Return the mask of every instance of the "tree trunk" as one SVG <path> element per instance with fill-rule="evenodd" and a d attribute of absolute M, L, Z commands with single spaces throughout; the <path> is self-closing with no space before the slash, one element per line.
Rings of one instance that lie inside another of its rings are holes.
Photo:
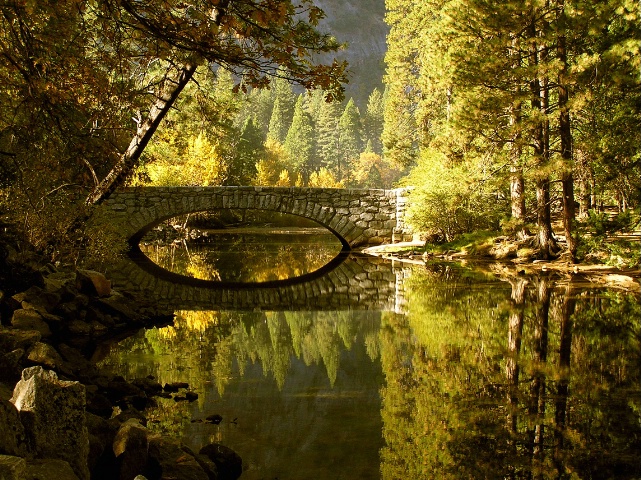
<path fill-rule="evenodd" d="M 539 256 L 544 259 L 551 259 L 555 254 L 556 246 L 552 233 L 550 207 L 549 178 L 547 173 L 543 173 L 549 162 L 549 127 L 548 122 L 545 118 L 548 106 L 547 79 L 543 77 L 544 86 L 536 71 L 530 83 L 531 102 L 532 110 L 541 112 L 542 119 L 534 127 L 532 134 L 532 142 L 534 146 L 534 155 L 537 169 L 544 170 L 536 173 L 537 222 L 538 232 L 536 239 L 536 246 L 539 251 Z M 533 12 L 529 32 L 531 41 L 530 50 L 530 61 L 537 67 L 540 59 L 539 47 L 539 31 L 537 27 L 536 12 Z"/>
<path fill-rule="evenodd" d="M 576 261 L 576 253 L 577 247 L 574 235 L 575 207 L 574 202 L 574 182 L 572 166 L 573 155 L 572 150 L 572 136 L 569 109 L 568 111 L 569 93 L 567 86 L 567 51 L 566 38 L 564 32 L 565 27 L 563 23 L 564 15 L 564 0 L 557 0 L 558 10 L 558 27 L 561 31 L 557 35 L 557 55 L 562 67 L 558 76 L 559 129 L 561 153 L 561 157 L 563 161 L 563 172 L 561 176 L 563 195 L 563 223 L 567 246 L 572 261 Z"/>
<path fill-rule="evenodd" d="M 545 278 L 540 278 L 537 290 L 537 305 L 535 314 L 533 356 L 534 368 L 533 376 L 530 388 L 530 398 L 529 413 L 534 427 L 531 433 L 531 445 L 533 478 L 539 478 L 544 464 L 545 421 L 546 393 L 545 363 L 547 362 L 549 312 L 551 291 L 549 287 L 549 281 Z"/>
<path fill-rule="evenodd" d="M 593 207 L 591 203 L 592 198 L 591 191 L 591 175 L 584 152 L 576 151 L 578 152 L 573 152 L 576 161 L 575 165 L 576 165 L 575 171 L 577 172 L 577 176 L 576 180 L 578 184 L 579 195 L 578 196 L 579 207 L 578 218 L 583 219 L 588 218 L 588 211 Z"/>
<path fill-rule="evenodd" d="M 508 440 L 508 445 L 513 455 L 517 455 L 517 433 L 519 398 L 519 357 L 521 348 L 524 314 L 525 288 L 528 282 L 525 278 L 517 278 L 510 281 L 512 287 L 511 302 L 511 309 L 508 324 L 508 334 L 506 364 L 507 408 L 506 426 L 510 436 Z"/>
<path fill-rule="evenodd" d="M 183 66 L 174 78 L 165 79 L 155 102 L 152 106 L 146 119 L 138 125 L 137 131 L 126 150 L 121 156 L 118 162 L 86 199 L 86 204 L 97 204 L 108 198 L 111 193 L 126 180 L 137 165 L 144 149 L 147 145 L 163 119 L 169 111 L 179 95 L 195 73 L 197 66 L 195 62 Z"/>
<path fill-rule="evenodd" d="M 563 471 L 563 460 L 564 438 L 566 426 L 567 414 L 567 405 L 569 390 L 569 375 L 571 355 L 572 335 L 572 315 L 574 314 L 575 304 L 574 292 L 572 282 L 565 289 L 561 311 L 560 339 L 559 352 L 559 374 L 560 378 L 558 382 L 555 401 L 555 436 L 554 461 L 559 472 Z"/>

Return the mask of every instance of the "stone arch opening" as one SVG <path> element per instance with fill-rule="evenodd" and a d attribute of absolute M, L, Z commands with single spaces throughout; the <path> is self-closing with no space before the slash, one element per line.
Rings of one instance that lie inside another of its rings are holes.
<path fill-rule="evenodd" d="M 150 222 L 140 228 L 130 236 L 128 240 L 131 245 L 138 245 L 145 235 L 156 227 L 169 219 L 190 214 L 215 211 L 221 209 L 209 208 L 207 209 L 200 209 L 193 211 L 181 211 L 177 213 L 173 213 L 159 216 Z M 341 244 L 343 251 L 348 251 L 352 248 L 349 242 L 340 231 L 334 228 L 334 226 L 323 223 L 317 219 L 308 216 L 280 210 L 251 208 L 241 209 L 233 207 L 225 207 L 231 210 L 253 210 L 260 211 L 281 213 L 307 219 L 324 228 L 334 235 Z M 343 230 L 350 225 L 340 223 L 342 224 L 337 226 Z"/>

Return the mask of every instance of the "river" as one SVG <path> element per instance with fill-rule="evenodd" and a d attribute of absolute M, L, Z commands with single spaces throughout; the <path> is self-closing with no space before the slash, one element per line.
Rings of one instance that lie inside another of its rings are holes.
<path fill-rule="evenodd" d="M 488 265 L 469 268 L 453 264 L 412 265 L 361 256 L 349 257 L 327 274 L 334 279 L 328 284 L 312 274 L 339 254 L 341 245 L 316 230 L 307 229 L 296 232 L 227 232 L 200 243 L 142 247 L 145 255 L 162 267 L 198 281 L 193 288 L 188 281 L 174 300 L 173 290 L 164 288 L 161 301 L 175 304 L 175 324 L 143 331 L 114 345 L 100 365 L 129 379 L 152 375 L 162 383 L 187 382 L 199 398 L 192 402 L 161 399 L 147 414 L 150 429 L 179 437 L 194 450 L 215 441 L 236 450 L 243 459 L 243 479 L 603 478 L 641 478 L 641 310 L 638 294 L 572 281 L 551 274 L 507 277 Z M 220 281 L 234 285 L 223 297 L 203 297 L 203 290 L 220 290 Z M 288 280 L 311 277 L 307 285 L 292 287 Z M 214 299 L 231 297 L 237 289 L 239 298 L 228 304 Z M 185 291 L 197 287 L 198 295 Z"/>

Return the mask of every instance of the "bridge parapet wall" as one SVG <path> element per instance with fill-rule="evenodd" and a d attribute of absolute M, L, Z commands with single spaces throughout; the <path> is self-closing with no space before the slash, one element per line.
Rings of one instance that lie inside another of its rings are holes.
<path fill-rule="evenodd" d="M 185 214 L 218 209 L 252 209 L 272 211 L 296 215 L 313 220 L 329 229 L 349 248 L 406 240 L 412 236 L 404 221 L 407 190 L 306 188 L 288 187 L 138 187 L 121 189 L 104 202 L 108 210 L 119 223 L 123 235 L 136 242 L 148 231 L 165 219 Z"/>

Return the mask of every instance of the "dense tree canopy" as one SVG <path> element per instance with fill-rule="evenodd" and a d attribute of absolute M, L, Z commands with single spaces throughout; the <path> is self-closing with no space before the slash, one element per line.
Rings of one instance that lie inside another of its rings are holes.
<path fill-rule="evenodd" d="M 639 79 L 639 10 L 634 1 L 620 0 L 603 2 L 576 0 L 492 3 L 481 0 L 438 0 L 418 3 L 407 0 L 387 0 L 389 35 L 387 61 L 385 120 L 383 136 L 386 157 L 403 165 L 419 165 L 423 173 L 410 177 L 423 199 L 440 193 L 429 171 L 469 171 L 469 186 L 452 190 L 449 199 L 464 209 L 464 197 L 472 198 L 482 192 L 511 199 L 511 226 L 525 234 L 524 223 L 536 222 L 537 233 L 535 241 L 542 257 L 554 255 L 557 249 L 551 230 L 551 210 L 563 210 L 566 245 L 572 257 L 576 252 L 574 224 L 574 183 L 578 181 L 578 199 L 582 215 L 599 203 L 616 204 L 621 210 L 637 206 L 640 192 L 641 86 Z M 484 217 L 488 210 L 468 210 L 469 214 Z M 423 218 L 424 225 L 436 219 Z"/>
<path fill-rule="evenodd" d="M 329 100 L 342 98 L 345 65 L 341 63 L 317 64 L 312 55 L 334 51 L 340 46 L 331 36 L 315 29 L 324 13 L 310 1 L 226 0 L 160 1 L 69 0 L 60 2 L 16 1 L 2 2 L 0 21 L 0 145 L 3 185 L 12 187 L 12 206 L 41 210 L 55 195 L 65 205 L 84 191 L 91 203 L 98 202 L 126 180 L 140 161 L 142 153 L 162 120 L 199 69 L 224 69 L 233 73 L 236 90 L 267 86 L 275 74 L 305 88 L 322 88 Z"/>

